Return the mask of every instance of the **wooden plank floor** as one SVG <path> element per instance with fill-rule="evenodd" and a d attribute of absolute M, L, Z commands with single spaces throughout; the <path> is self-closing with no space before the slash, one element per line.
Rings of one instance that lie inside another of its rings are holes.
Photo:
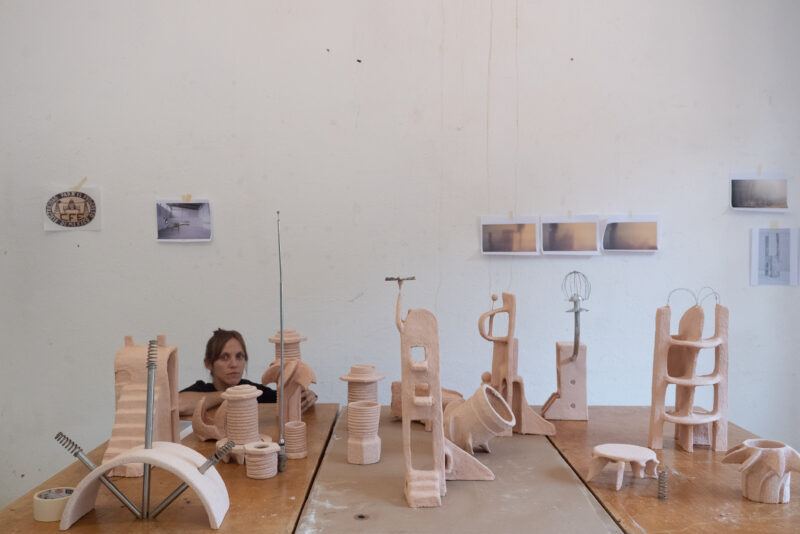
<path fill-rule="evenodd" d="M 289 460 L 286 471 L 271 479 L 257 480 L 246 477 L 245 466 L 234 464 L 218 464 L 217 468 L 226 484 L 230 499 L 230 508 L 219 532 L 240 532 L 289 533 L 293 531 L 337 416 L 338 404 L 317 404 L 302 416 L 308 427 L 308 457 L 300 460 Z M 95 510 L 86 515 L 69 530 L 73 533 L 117 533 L 210 532 L 205 511 L 195 493 L 190 488 L 153 521 L 138 521 L 105 488 L 101 487 Z M 58 522 L 42 523 L 32 520 L 32 494 L 42 489 L 59 486 L 75 486 L 89 471 L 77 461 L 34 490 L 10 504 L 0 514 L 0 533 L 58 533 Z M 153 469 L 151 503 L 158 503 L 180 483 L 176 478 L 163 470 Z M 269 435 L 277 441 L 276 405 L 260 404 L 259 409 L 261 433 Z M 113 480 L 138 507 L 141 500 L 142 478 L 125 478 L 117 477 Z M 183 444 L 197 450 L 205 456 L 212 455 L 215 442 L 199 442 L 193 434 L 183 439 Z M 106 443 L 89 453 L 91 460 L 99 464 Z"/>
<path fill-rule="evenodd" d="M 716 533 L 721 532 L 800 533 L 800 476 L 794 475 L 792 481 L 793 500 L 788 504 L 766 504 L 749 501 L 741 496 L 739 465 L 721 464 L 724 454 L 697 447 L 692 454 L 676 448 L 673 438 L 674 425 L 665 424 L 664 449 L 656 452 L 660 461 L 669 467 L 669 498 L 665 501 L 657 500 L 657 481 L 653 479 L 633 479 L 626 470 L 623 488 L 618 492 L 614 490 L 615 474 L 610 466 L 588 484 L 589 489 L 594 493 L 627 533 Z M 589 407 L 589 422 L 567 421 L 554 421 L 557 431 L 550 439 L 584 481 L 589 468 L 592 448 L 600 443 L 626 443 L 647 446 L 649 407 L 614 407 Z M 731 448 L 754 435 L 735 425 L 729 424 L 728 444 Z"/>

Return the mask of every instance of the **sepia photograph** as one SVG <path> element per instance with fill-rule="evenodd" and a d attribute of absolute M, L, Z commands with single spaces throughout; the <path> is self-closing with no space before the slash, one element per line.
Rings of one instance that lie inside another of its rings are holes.
<path fill-rule="evenodd" d="M 602 244 L 603 250 L 609 252 L 634 252 L 641 253 L 654 252 L 658 250 L 658 223 L 655 217 L 620 217 L 608 217 L 604 225 Z"/>
<path fill-rule="evenodd" d="M 751 230 L 751 285 L 755 286 L 764 285 L 797 285 L 797 267 L 798 259 L 797 246 L 798 230 L 787 228 L 759 228 Z"/>
<path fill-rule="evenodd" d="M 528 255 L 535 255 L 539 254 L 537 241 L 538 217 L 503 218 L 499 217 L 481 217 L 481 249 L 483 254 Z"/>
<path fill-rule="evenodd" d="M 591 255 L 599 253 L 598 232 L 598 218 L 594 216 L 580 216 L 576 217 L 565 217 L 542 219 L 542 254 Z"/>
<path fill-rule="evenodd" d="M 731 183 L 731 207 L 734 209 L 772 211 L 783 211 L 788 209 L 788 180 L 784 178 L 770 178 L 748 179 L 732 178 Z"/>
<path fill-rule="evenodd" d="M 158 200 L 157 205 L 157 237 L 158 241 L 174 242 L 210 241 L 212 234 L 210 207 L 208 200 L 198 200 L 189 202 Z"/>

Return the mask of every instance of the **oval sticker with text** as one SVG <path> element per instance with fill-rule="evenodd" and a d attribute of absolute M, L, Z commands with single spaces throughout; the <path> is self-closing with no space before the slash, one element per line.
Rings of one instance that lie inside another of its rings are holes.
<path fill-rule="evenodd" d="M 88 194 L 77 191 L 67 191 L 55 195 L 48 200 L 45 210 L 48 217 L 53 223 L 63 227 L 80 227 L 88 225 L 95 218 L 97 206 L 94 200 Z"/>

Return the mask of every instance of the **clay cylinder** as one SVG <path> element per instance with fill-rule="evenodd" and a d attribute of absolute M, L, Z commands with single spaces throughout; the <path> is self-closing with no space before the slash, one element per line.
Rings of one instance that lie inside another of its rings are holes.
<path fill-rule="evenodd" d="M 228 401 L 225 427 L 228 439 L 233 440 L 238 446 L 260 441 L 258 422 L 258 407 L 257 398 L 263 393 L 253 385 L 239 385 L 228 388 L 221 396 Z"/>
<path fill-rule="evenodd" d="M 301 421 L 286 422 L 284 427 L 285 447 L 286 457 L 289 459 L 299 459 L 307 457 L 307 434 L 306 423 Z"/>
<path fill-rule="evenodd" d="M 274 477 L 278 471 L 278 460 L 277 456 L 279 449 L 278 444 L 267 442 L 257 442 L 245 445 L 245 453 L 246 473 L 249 478 L 260 479 L 264 479 Z"/>
<path fill-rule="evenodd" d="M 462 449 L 473 455 L 475 448 L 490 452 L 488 444 L 490 439 L 505 432 L 513 427 L 516 421 L 511 409 L 499 393 L 487 384 L 482 384 L 467 401 L 452 401 L 446 408 L 444 414 L 444 424 L 445 436 Z"/>
<path fill-rule="evenodd" d="M 347 459 L 348 463 L 357 464 L 370 464 L 379 462 L 381 454 L 381 441 L 378 434 L 381 407 L 377 402 L 369 401 L 356 401 L 348 405 L 348 436 Z"/>
<path fill-rule="evenodd" d="M 348 387 L 348 404 L 360 401 L 366 401 L 377 402 L 377 398 L 378 386 L 377 382 L 368 382 L 364 383 L 360 382 L 349 382 Z"/>

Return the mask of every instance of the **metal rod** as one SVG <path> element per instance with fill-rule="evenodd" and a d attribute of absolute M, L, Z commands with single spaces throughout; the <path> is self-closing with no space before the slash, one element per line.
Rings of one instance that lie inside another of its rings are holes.
<path fill-rule="evenodd" d="M 152 449 L 154 400 L 155 378 L 158 348 L 157 344 L 157 340 L 150 340 L 147 355 L 147 385 L 146 408 L 145 432 L 144 449 Z M 150 489 L 151 481 L 150 479 L 151 465 L 147 463 L 143 465 L 144 471 L 143 475 L 142 496 L 142 517 L 146 519 L 149 518 L 150 499 Z"/>
<path fill-rule="evenodd" d="M 286 464 L 284 426 L 284 412 L 286 405 L 284 395 L 284 325 L 283 302 L 282 265 L 280 229 L 280 212 L 277 210 L 277 232 L 278 254 L 279 278 L 279 324 L 280 330 L 279 334 L 280 338 L 279 356 L 280 360 L 279 364 L 280 370 L 279 399 L 279 437 L 278 444 L 280 448 L 278 456 L 278 471 L 285 471 Z"/>
<path fill-rule="evenodd" d="M 54 438 L 71 453 L 75 457 L 80 461 L 92 472 L 97 466 L 85 455 L 81 447 L 61 432 L 59 432 Z M 141 512 L 122 492 L 117 486 L 104 475 L 100 475 L 100 480 L 114 496 L 118 498 L 134 515 L 138 519 L 142 518 Z"/>

